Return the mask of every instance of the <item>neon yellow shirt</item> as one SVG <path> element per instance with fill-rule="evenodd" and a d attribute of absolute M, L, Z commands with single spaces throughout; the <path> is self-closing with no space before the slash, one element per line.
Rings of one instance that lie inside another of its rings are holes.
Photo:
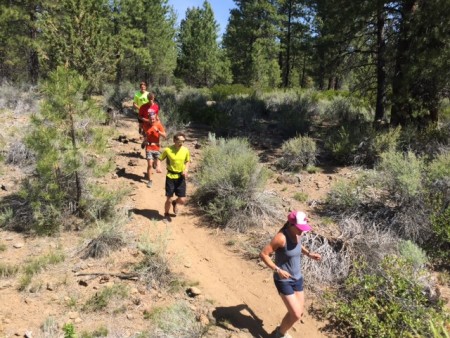
<path fill-rule="evenodd" d="M 144 104 L 148 102 L 149 102 L 148 97 L 149 92 L 146 91 L 145 90 L 143 94 L 141 91 L 139 91 L 135 94 L 133 102 L 136 103 L 136 104 L 138 107 L 139 108 Z"/>
<path fill-rule="evenodd" d="M 167 158 L 167 171 L 168 169 L 167 177 L 173 179 L 179 178 L 181 173 L 185 170 L 186 163 L 190 161 L 190 153 L 187 147 L 181 146 L 178 150 L 173 144 L 172 146 L 165 148 L 163 152 L 158 159 L 163 160 Z"/>

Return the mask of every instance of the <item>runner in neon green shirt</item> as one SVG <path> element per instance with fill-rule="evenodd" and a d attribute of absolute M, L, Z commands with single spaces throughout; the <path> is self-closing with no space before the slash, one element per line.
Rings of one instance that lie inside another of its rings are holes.
<path fill-rule="evenodd" d="M 167 171 L 165 187 L 166 193 L 165 211 L 164 214 L 166 221 L 170 222 L 171 220 L 169 212 L 172 204 L 174 214 L 177 214 L 177 204 L 184 205 L 186 202 L 186 179 L 188 175 L 188 171 L 190 162 L 190 153 L 188 149 L 182 145 L 186 139 L 183 133 L 180 132 L 174 135 L 174 145 L 165 148 L 159 159 L 162 160 L 167 159 Z M 172 198 L 174 194 L 178 197 L 172 201 Z"/>
<path fill-rule="evenodd" d="M 148 97 L 149 92 L 147 90 L 147 83 L 143 80 L 140 84 L 140 91 L 136 92 L 133 101 L 133 106 L 136 110 L 138 115 L 139 113 L 139 108 L 144 104 L 149 102 Z M 139 121 L 139 126 L 138 130 L 140 137 L 142 134 L 142 125 Z"/>

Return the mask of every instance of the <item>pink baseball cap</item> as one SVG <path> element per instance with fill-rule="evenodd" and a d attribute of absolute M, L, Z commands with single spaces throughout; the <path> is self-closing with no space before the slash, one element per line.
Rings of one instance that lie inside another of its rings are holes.
<path fill-rule="evenodd" d="M 292 211 L 288 216 L 288 222 L 294 225 L 300 230 L 304 232 L 310 231 L 312 229 L 310 225 L 306 222 L 308 222 L 308 218 L 307 218 L 305 213 L 301 211 Z"/>

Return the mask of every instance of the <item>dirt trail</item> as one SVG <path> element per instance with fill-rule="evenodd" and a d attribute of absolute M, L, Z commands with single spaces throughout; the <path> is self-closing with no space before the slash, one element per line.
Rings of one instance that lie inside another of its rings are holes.
<path fill-rule="evenodd" d="M 231 326 L 240 329 L 247 329 L 253 337 L 269 337 L 285 313 L 285 308 L 273 285 L 270 271 L 260 266 L 254 261 L 248 261 L 229 250 L 217 234 L 216 230 L 205 227 L 197 217 L 193 215 L 189 205 L 181 209 L 178 216 L 172 218 L 172 222 L 168 224 L 163 223 L 161 219 L 163 214 L 165 169 L 162 174 L 153 173 L 153 188 L 146 188 L 146 180 L 140 179 L 146 170 L 146 161 L 141 158 L 137 160 L 138 165 L 133 167 L 126 166 L 131 154 L 143 153 L 137 143 L 129 143 L 121 147 L 121 154 L 117 158 L 118 165 L 126 168 L 126 174 L 118 179 L 126 181 L 131 180 L 135 181 L 134 189 L 135 221 L 141 228 L 139 232 L 144 233 L 156 225 L 159 232 L 163 233 L 168 229 L 169 242 L 168 246 L 170 254 L 174 257 L 173 262 L 175 271 L 181 271 L 188 280 L 195 281 L 207 300 L 212 301 L 216 310 L 215 317 L 224 317 Z M 289 333 L 294 337 L 304 337 L 313 338 L 326 336 L 318 330 L 323 324 L 316 321 L 305 312 L 304 324 L 298 323 Z M 134 125 L 126 123 L 130 128 L 123 128 L 121 132 L 131 138 L 136 137 Z M 193 152 L 193 141 L 188 137 L 187 147 Z M 192 187 L 192 183 L 188 183 L 188 197 Z M 199 158 L 195 156 L 193 162 Z M 164 163 L 161 168 L 166 169 Z"/>

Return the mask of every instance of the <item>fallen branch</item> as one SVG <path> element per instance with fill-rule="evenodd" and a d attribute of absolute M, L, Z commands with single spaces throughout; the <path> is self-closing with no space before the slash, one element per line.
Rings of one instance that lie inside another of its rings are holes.
<path fill-rule="evenodd" d="M 97 272 L 94 272 L 90 273 L 82 273 L 76 274 L 77 278 L 79 276 L 96 276 L 94 277 L 101 276 L 107 276 L 116 277 L 121 279 L 132 280 L 136 280 L 140 277 L 139 276 L 138 274 L 133 274 L 113 273 L 107 273 Z"/>

